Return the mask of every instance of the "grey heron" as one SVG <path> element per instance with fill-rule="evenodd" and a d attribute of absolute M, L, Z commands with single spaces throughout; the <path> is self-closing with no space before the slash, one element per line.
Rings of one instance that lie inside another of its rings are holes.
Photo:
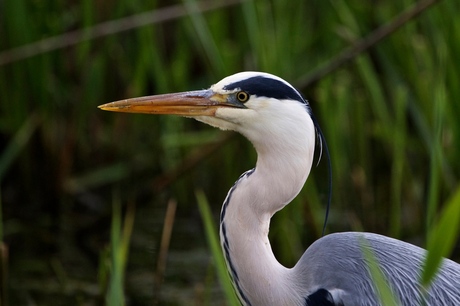
<path fill-rule="evenodd" d="M 194 118 L 217 128 L 239 132 L 252 142 L 257 152 L 257 160 L 255 168 L 241 175 L 229 192 L 223 203 L 220 219 L 220 235 L 223 253 L 236 292 L 242 305 L 354 305 L 379 305 L 378 296 L 368 269 L 368 264 L 363 254 L 362 237 L 368 242 L 367 247 L 373 251 L 381 269 L 397 299 L 404 305 L 460 305 L 460 264 L 448 259 L 443 259 L 442 265 L 423 302 L 419 282 L 421 270 L 426 251 L 409 243 L 372 233 L 345 232 L 326 235 L 316 241 L 308 248 L 294 267 L 286 268 L 278 262 L 273 253 L 268 237 L 270 218 L 291 201 L 300 191 L 306 181 L 313 163 L 318 126 L 313 117 L 310 105 L 295 88 L 281 78 L 267 73 L 255 72 L 241 72 L 225 78 L 205 90 L 149 96 L 118 101 L 98 106 L 103 110 L 138 113 L 173 114 Z"/>

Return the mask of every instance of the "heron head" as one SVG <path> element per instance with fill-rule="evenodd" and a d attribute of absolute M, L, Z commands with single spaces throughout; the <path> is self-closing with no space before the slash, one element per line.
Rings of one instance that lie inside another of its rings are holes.
<path fill-rule="evenodd" d="M 280 132 L 293 133 L 294 124 L 290 126 L 290 123 L 301 123 L 310 118 L 310 109 L 308 104 L 294 87 L 279 77 L 267 73 L 257 72 L 242 72 L 227 77 L 213 85 L 209 89 L 177 93 L 166 94 L 127 99 L 109 103 L 99 106 L 103 110 L 122 112 L 160 114 L 173 114 L 193 118 L 218 128 L 240 132 L 250 138 L 252 134 L 265 134 L 273 128 Z"/>

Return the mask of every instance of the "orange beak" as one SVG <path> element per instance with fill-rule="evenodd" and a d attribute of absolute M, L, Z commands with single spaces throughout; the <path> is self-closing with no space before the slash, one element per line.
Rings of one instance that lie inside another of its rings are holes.
<path fill-rule="evenodd" d="M 122 100 L 105 104 L 98 106 L 100 109 L 109 111 L 135 113 L 164 114 L 172 114 L 184 116 L 215 116 L 216 110 L 223 107 L 246 108 L 243 104 L 236 101 L 231 101 L 227 95 L 218 94 L 208 89 L 209 90 L 202 90 L 167 94 L 148 96 Z"/>

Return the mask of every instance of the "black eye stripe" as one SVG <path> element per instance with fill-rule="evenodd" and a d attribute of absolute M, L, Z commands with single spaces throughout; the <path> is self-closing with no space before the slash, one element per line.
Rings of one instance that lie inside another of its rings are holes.
<path fill-rule="evenodd" d="M 222 88 L 225 90 L 230 90 L 239 89 L 245 92 L 250 95 L 254 95 L 278 99 L 287 99 L 296 100 L 303 103 L 306 103 L 302 96 L 294 89 L 288 85 L 281 81 L 274 79 L 261 76 L 255 76 L 247 79 L 232 83 Z"/>

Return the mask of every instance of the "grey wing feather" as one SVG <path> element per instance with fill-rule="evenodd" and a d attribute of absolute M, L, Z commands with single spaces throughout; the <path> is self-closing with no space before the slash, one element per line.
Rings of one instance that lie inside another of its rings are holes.
<path fill-rule="evenodd" d="M 378 299 L 374 285 L 368 270 L 368 264 L 363 256 L 363 237 L 371 248 L 378 261 L 380 268 L 402 306 L 423 305 L 419 282 L 422 265 L 427 251 L 414 245 L 384 236 L 368 233 L 345 232 L 328 235 L 316 241 L 307 250 L 293 269 L 297 279 L 303 288 L 308 288 L 305 297 L 322 288 L 330 292 L 336 305 L 342 303 L 346 306 L 351 305 L 373 306 L 378 305 Z M 426 305 L 434 306 L 449 305 L 460 305 L 460 264 L 448 259 L 444 259 L 441 268 L 426 295 Z"/>

